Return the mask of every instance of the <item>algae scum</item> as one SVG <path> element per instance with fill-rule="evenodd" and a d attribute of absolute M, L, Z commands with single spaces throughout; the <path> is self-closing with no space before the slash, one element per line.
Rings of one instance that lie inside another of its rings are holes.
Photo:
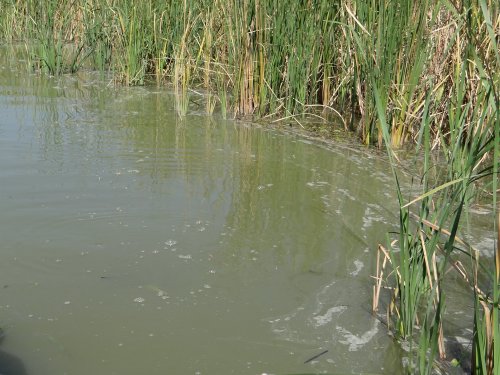
<path fill-rule="evenodd" d="M 397 220 L 387 162 L 345 145 L 324 147 L 301 138 L 193 113 L 181 120 L 176 115 L 174 96 L 148 88 L 114 88 L 97 76 L 49 78 L 19 74 L 4 67 L 0 72 L 0 235 L 2 239 L 0 271 L 0 322 L 8 333 L 1 350 L 21 358 L 29 374 L 279 374 L 316 372 L 399 373 L 401 352 L 382 324 L 370 312 L 375 248 Z"/>

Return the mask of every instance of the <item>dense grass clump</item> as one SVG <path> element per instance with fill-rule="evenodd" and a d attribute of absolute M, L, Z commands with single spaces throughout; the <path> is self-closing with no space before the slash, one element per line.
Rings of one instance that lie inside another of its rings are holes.
<path fill-rule="evenodd" d="M 399 235 L 388 241 L 387 247 L 380 245 L 376 284 L 374 290 L 374 311 L 378 311 L 378 302 L 384 280 L 391 289 L 391 303 L 387 311 L 387 319 L 397 336 L 411 343 L 418 342 L 414 351 L 410 349 L 410 363 L 408 371 L 423 374 L 435 373 L 435 359 L 439 353 L 442 362 L 446 360 L 445 332 L 445 303 L 444 282 L 446 273 L 452 269 L 470 290 L 474 301 L 474 321 L 471 358 L 469 362 L 472 374 L 500 374 L 500 321 L 499 317 L 500 287 L 500 210 L 498 204 L 498 185 L 500 154 L 500 104 L 499 77 L 500 57 L 498 46 L 498 8 L 488 6 L 484 0 L 476 4 L 469 2 L 464 10 L 462 24 L 456 25 L 456 30 L 464 29 L 464 36 L 457 32 L 450 36 L 458 43 L 449 63 L 455 68 L 448 77 L 437 83 L 428 78 L 428 87 L 419 117 L 420 124 L 416 143 L 422 172 L 420 193 L 415 197 L 406 198 L 400 185 L 393 150 L 395 129 L 390 97 L 391 88 L 374 78 L 372 87 L 377 113 L 377 121 L 393 168 L 400 209 Z M 495 258 L 483 261 L 479 250 L 459 237 L 460 224 L 479 187 L 486 192 L 491 208 L 491 228 L 498 236 L 492 250 Z M 436 166 L 431 163 L 432 147 L 440 145 L 439 152 L 446 162 L 445 167 L 439 175 L 434 174 Z M 393 267 L 389 277 L 384 276 L 388 263 Z M 435 122 L 439 118 L 439 127 Z"/>

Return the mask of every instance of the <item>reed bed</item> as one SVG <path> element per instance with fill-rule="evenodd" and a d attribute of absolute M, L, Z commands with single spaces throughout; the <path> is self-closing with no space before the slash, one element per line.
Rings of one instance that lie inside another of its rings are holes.
<path fill-rule="evenodd" d="M 444 317 L 446 309 L 443 281 L 447 270 L 453 269 L 470 289 L 475 301 L 474 321 L 470 367 L 473 374 L 500 374 L 500 326 L 499 315 L 500 247 L 500 222 L 498 202 L 498 170 L 500 159 L 500 107 L 498 78 L 500 61 L 497 45 L 498 33 L 495 33 L 490 11 L 484 0 L 480 5 L 479 13 L 473 14 L 470 7 L 461 26 L 465 31 L 464 49 L 456 51 L 455 59 L 461 62 L 454 73 L 453 86 L 447 94 L 449 101 L 444 114 L 439 113 L 442 93 L 430 85 L 423 104 L 417 148 L 422 156 L 422 193 L 412 199 L 405 198 L 398 179 L 397 163 L 394 159 L 391 113 L 387 106 L 391 87 L 381 86 L 373 78 L 373 95 L 378 114 L 378 122 L 392 167 L 398 195 L 400 209 L 399 237 L 389 239 L 387 246 L 379 246 L 373 310 L 378 312 L 381 289 L 384 283 L 390 290 L 391 303 L 387 307 L 386 318 L 397 336 L 410 342 L 410 363 L 407 372 L 425 374 L 434 373 L 438 354 L 442 361 L 446 358 Z M 491 218 L 492 230 L 497 232 L 499 237 L 494 248 L 494 268 L 490 259 L 482 265 L 479 251 L 458 236 L 461 221 L 480 183 L 487 187 L 493 208 Z M 439 152 L 446 162 L 446 169 L 436 178 L 430 178 L 434 166 L 430 161 L 432 145 L 440 143 Z M 483 28 L 489 41 L 483 40 L 478 44 L 478 35 L 471 31 Z M 440 117 L 440 126 L 435 128 L 432 121 Z M 494 48 L 488 52 L 482 48 L 488 44 Z M 412 348 L 413 342 L 418 342 L 418 347 Z M 468 262 L 459 261 L 465 256 Z"/>
<path fill-rule="evenodd" d="M 186 0 L 182 1 L 138 0 L 5 0 L 0 3 L 0 37 L 3 42 L 26 42 L 31 58 L 31 67 L 50 74 L 73 72 L 83 67 L 113 71 L 117 81 L 132 85 L 155 81 L 159 84 L 172 84 L 181 95 L 180 113 L 186 110 L 189 99 L 189 88 L 202 87 L 209 93 L 207 113 L 219 106 L 228 115 L 286 118 L 298 126 L 306 116 L 338 117 L 338 111 L 342 112 L 346 126 L 356 131 L 364 142 L 382 144 L 383 137 L 372 92 L 374 85 L 381 88 L 381 99 L 386 109 L 391 145 L 398 146 L 417 140 L 426 94 L 431 89 L 436 105 L 429 120 L 434 144 L 448 143 L 447 108 L 451 106 L 465 59 L 469 59 L 470 44 L 475 45 L 485 72 L 498 72 L 498 37 L 500 26 L 499 6 L 495 0 L 427 0 L 419 2 L 390 0 L 331 2 L 320 0 L 281 2 L 269 0 Z M 473 98 L 481 80 L 480 70 L 470 69 L 465 75 L 476 84 L 467 86 L 463 96 Z M 498 83 L 498 73 L 493 78 Z"/>
<path fill-rule="evenodd" d="M 499 304 L 500 256 L 497 243 L 495 267 L 481 268 L 478 253 L 474 247 L 459 238 L 460 223 L 479 183 L 488 193 L 493 207 L 498 211 L 498 162 L 500 158 L 499 88 L 500 84 L 500 6 L 497 0 L 351 0 L 340 2 L 321 0 L 280 1 L 270 0 L 3 0 L 0 4 L 0 43 L 24 43 L 29 55 L 27 68 L 54 75 L 74 72 L 83 68 L 111 71 L 117 83 L 137 86 L 149 82 L 173 87 L 177 94 L 179 116 L 185 115 L 193 96 L 204 96 L 207 114 L 218 109 L 224 116 L 232 116 L 277 119 L 299 127 L 308 116 L 332 119 L 358 134 L 362 142 L 386 147 L 393 166 L 394 179 L 400 207 L 399 235 L 379 247 L 379 259 L 374 292 L 374 310 L 379 310 L 383 285 L 391 291 L 386 320 L 396 336 L 411 343 L 409 372 L 433 373 L 436 358 L 445 356 L 444 335 L 445 297 L 442 286 L 445 271 L 451 266 L 470 288 L 475 300 L 475 309 L 472 368 L 473 374 L 498 374 L 500 359 Z M 405 197 L 398 179 L 398 162 L 392 149 L 415 144 L 422 173 L 421 193 L 411 199 Z M 446 170 L 433 179 L 431 155 L 437 150 L 446 161 Z M 467 254 L 468 264 L 456 260 L 456 254 Z M 500 222 L 496 212 L 492 217 L 492 228 Z"/>

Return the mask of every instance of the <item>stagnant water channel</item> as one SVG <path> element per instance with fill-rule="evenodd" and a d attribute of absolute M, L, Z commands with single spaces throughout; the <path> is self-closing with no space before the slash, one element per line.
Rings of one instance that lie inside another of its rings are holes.
<path fill-rule="evenodd" d="M 156 88 L 119 88 L 98 77 L 42 77 L 19 72 L 5 65 L 0 68 L 0 323 L 6 334 L 0 350 L 22 360 L 28 374 L 282 374 L 324 372 L 333 373 L 400 373 L 400 352 L 382 324 L 370 313 L 376 246 L 397 221 L 392 180 L 386 161 L 347 145 L 325 147 L 302 138 L 205 115 L 194 108 L 182 121 L 176 114 L 174 96 Z M 313 361 L 305 362 L 319 353 L 325 353 Z"/>

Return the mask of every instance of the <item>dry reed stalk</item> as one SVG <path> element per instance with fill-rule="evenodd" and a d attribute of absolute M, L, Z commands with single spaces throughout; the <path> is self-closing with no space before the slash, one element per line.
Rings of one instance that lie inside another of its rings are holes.
<path fill-rule="evenodd" d="M 485 300 L 491 301 L 488 297 L 486 293 L 477 285 L 477 282 L 471 283 L 470 279 L 467 275 L 466 269 L 461 262 L 457 260 L 451 263 L 451 268 L 455 269 L 457 272 L 468 285 Z M 444 234 L 450 237 L 451 234 L 447 229 L 441 228 L 425 219 L 418 217 L 419 216 L 411 212 L 411 216 L 419 220 L 423 224 L 434 230 Z M 474 254 L 474 258 L 477 262 L 479 258 L 479 250 L 474 247 L 459 237 L 455 235 L 455 240 L 461 244 L 469 248 L 473 252 L 470 254 Z M 435 258 L 435 252 L 432 257 Z M 437 280 L 436 277 L 433 279 Z"/>
<path fill-rule="evenodd" d="M 253 96 L 254 96 L 254 55 L 253 50 L 252 35 L 255 31 L 255 20 L 252 19 L 248 32 L 245 33 L 243 37 L 244 51 L 241 68 L 242 74 L 240 80 L 239 114 L 244 116 L 253 114 L 255 107 Z"/>
<path fill-rule="evenodd" d="M 373 292 L 372 311 L 377 313 L 379 303 L 381 284 L 382 286 L 383 276 L 384 272 L 387 259 L 388 259 L 388 255 L 382 245 L 378 244 L 377 255 L 376 276 L 374 277 L 376 281 L 373 287 Z M 380 258 L 381 252 L 384 252 L 384 259 L 381 267 L 380 263 Z"/>
<path fill-rule="evenodd" d="M 444 228 L 439 227 L 438 225 L 431 222 L 423 218 L 422 218 L 414 213 L 410 212 L 410 216 L 412 216 L 412 217 L 433 230 L 449 236 L 452 235 L 450 231 Z M 471 245 L 459 237 L 460 236 L 455 235 L 455 240 L 461 244 L 475 251 L 479 251 Z"/>
<path fill-rule="evenodd" d="M 437 261 L 436 252 L 433 252 L 432 257 L 432 265 L 434 280 L 436 286 L 436 290 L 433 297 L 434 306 L 437 312 L 438 308 L 441 303 L 440 299 L 439 286 L 439 281 L 440 277 L 437 270 Z M 443 323 L 441 318 L 438 327 L 438 337 L 437 339 L 439 356 L 442 359 L 446 358 L 446 351 L 444 342 L 444 338 Z"/>
<path fill-rule="evenodd" d="M 384 271 L 388 261 L 391 265 L 392 263 L 389 252 L 383 245 L 379 244 L 377 251 L 377 263 L 376 276 L 372 276 L 376 281 L 373 287 L 373 292 L 372 311 L 377 313 L 380 299 L 380 293 L 382 286 Z M 380 257 L 381 253 L 383 257 L 382 265 L 380 267 Z M 399 278 L 400 277 L 399 270 L 395 270 Z"/>

